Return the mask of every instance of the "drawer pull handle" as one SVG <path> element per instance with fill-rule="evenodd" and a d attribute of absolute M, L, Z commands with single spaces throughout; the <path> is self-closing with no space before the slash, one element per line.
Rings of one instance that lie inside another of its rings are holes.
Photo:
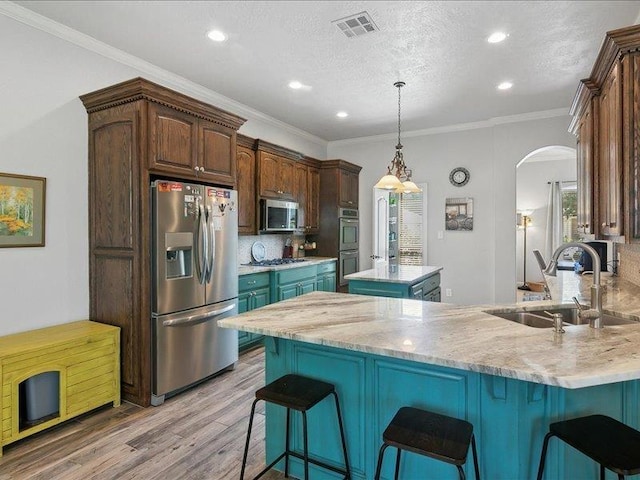
<path fill-rule="evenodd" d="M 252 280 L 254 281 L 248 281 L 247 283 L 248 285 L 252 285 L 256 284 L 256 280 Z"/>

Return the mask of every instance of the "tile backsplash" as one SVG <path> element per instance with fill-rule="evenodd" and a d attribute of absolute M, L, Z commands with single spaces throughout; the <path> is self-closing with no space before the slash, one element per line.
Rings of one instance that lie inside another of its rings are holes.
<path fill-rule="evenodd" d="M 285 244 L 287 238 L 291 238 L 293 244 L 304 242 L 304 236 L 300 237 L 292 234 L 266 234 L 262 235 L 248 236 L 243 235 L 239 236 L 238 253 L 238 265 L 246 264 L 252 261 L 251 249 L 254 242 L 259 241 L 265 245 L 266 255 L 266 259 L 282 258 Z M 293 255 L 296 256 L 295 249 Z"/>
<path fill-rule="evenodd" d="M 619 277 L 640 286 L 640 245 L 632 244 L 618 244 L 618 250 L 620 262 L 618 269 L 618 273 Z"/>

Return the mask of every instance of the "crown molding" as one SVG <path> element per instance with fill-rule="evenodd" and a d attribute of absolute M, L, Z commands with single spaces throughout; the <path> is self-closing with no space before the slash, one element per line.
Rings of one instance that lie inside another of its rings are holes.
<path fill-rule="evenodd" d="M 109 45 L 94 38 L 50 19 L 33 11 L 9 1 L 0 1 L 0 13 L 17 21 L 52 35 L 109 59 L 136 69 L 145 74 L 167 87 L 179 90 L 183 93 L 197 97 L 214 105 L 250 119 L 270 124 L 313 143 L 326 148 L 328 141 L 265 114 L 176 74 L 159 67 Z"/>
<path fill-rule="evenodd" d="M 556 117 L 568 116 L 569 108 L 563 108 L 499 117 L 495 117 L 482 121 L 458 124 L 404 132 L 402 134 L 403 138 L 432 135 L 493 127 L 499 125 L 523 122 Z M 376 141 L 384 141 L 397 139 L 397 133 L 391 133 L 372 136 L 362 137 L 333 141 L 328 142 L 330 147 L 351 145 Z"/>

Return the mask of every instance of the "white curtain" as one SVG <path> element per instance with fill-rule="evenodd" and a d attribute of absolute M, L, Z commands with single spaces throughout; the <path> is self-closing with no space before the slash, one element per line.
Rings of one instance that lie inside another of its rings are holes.
<path fill-rule="evenodd" d="M 563 242 L 563 235 L 562 194 L 561 181 L 550 182 L 546 228 L 545 249 L 545 259 L 549 260 L 554 252 Z"/>

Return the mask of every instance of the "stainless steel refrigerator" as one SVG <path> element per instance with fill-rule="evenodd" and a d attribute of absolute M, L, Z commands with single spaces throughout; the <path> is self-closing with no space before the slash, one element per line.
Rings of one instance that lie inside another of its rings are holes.
<path fill-rule="evenodd" d="M 237 331 L 217 327 L 217 320 L 238 313 L 237 250 L 238 242 L 237 192 L 217 187 L 173 181 L 156 180 L 151 183 L 152 194 L 153 290 L 152 333 L 153 379 L 151 401 L 152 405 L 161 405 L 166 397 L 225 369 L 233 368 L 238 357 Z"/>

